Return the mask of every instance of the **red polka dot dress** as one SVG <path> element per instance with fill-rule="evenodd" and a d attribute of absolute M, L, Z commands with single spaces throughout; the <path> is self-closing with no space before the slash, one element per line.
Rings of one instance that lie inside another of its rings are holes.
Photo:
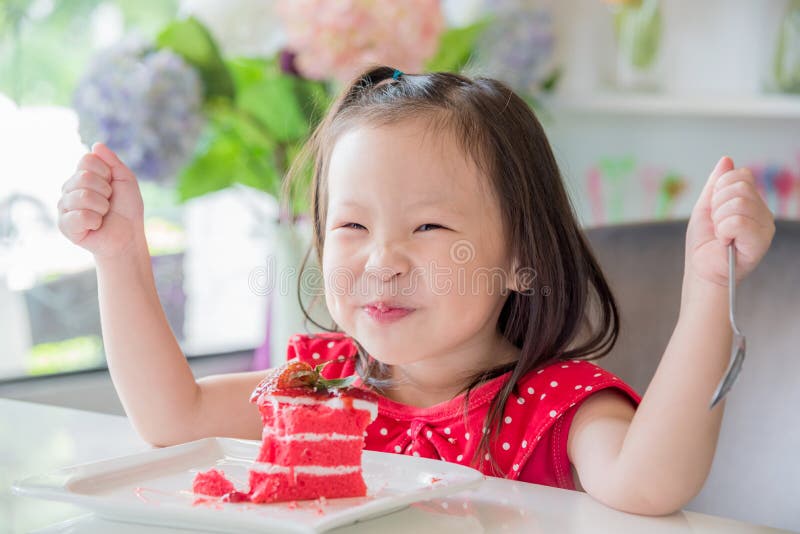
<path fill-rule="evenodd" d="M 491 457 L 505 478 L 575 490 L 567 452 L 567 437 L 572 419 L 580 403 L 596 391 L 611 388 L 624 393 L 636 407 L 641 400 L 639 395 L 619 378 L 590 362 L 567 360 L 527 374 L 519 382 L 518 395 L 511 394 L 504 410 L 499 436 L 490 442 Z M 508 372 L 472 390 L 466 419 L 464 415 L 464 395 L 430 407 L 417 408 L 380 396 L 377 417 L 367 428 L 364 449 L 437 459 L 472 466 L 489 475 L 498 476 L 490 461 L 471 462 L 484 431 L 484 423 L 491 403 L 509 376 Z M 331 361 L 322 371 L 325 378 L 339 378 L 354 375 L 357 349 L 351 338 L 342 333 L 295 334 L 289 341 L 287 359 L 298 359 L 313 365 Z M 355 385 L 362 385 L 360 378 Z"/>

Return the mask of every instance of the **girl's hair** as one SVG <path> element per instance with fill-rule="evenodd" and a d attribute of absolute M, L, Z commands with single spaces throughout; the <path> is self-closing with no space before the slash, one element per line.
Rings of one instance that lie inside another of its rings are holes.
<path fill-rule="evenodd" d="M 382 66 L 372 68 L 357 77 L 336 99 L 290 168 L 285 193 L 288 198 L 304 170 L 312 172 L 310 194 L 313 239 L 300 271 L 301 278 L 312 248 L 322 266 L 328 193 L 326 174 L 334 144 L 344 132 L 359 125 L 382 126 L 410 119 L 422 119 L 433 132 L 450 133 L 490 183 L 499 200 L 506 246 L 519 272 L 527 271 L 540 281 L 540 289 L 522 287 L 520 291 L 511 291 L 500 313 L 497 329 L 521 351 L 518 362 L 500 365 L 473 376 L 465 391 L 465 411 L 473 388 L 510 371 L 510 376 L 491 404 L 472 465 L 482 464 L 490 443 L 499 433 L 503 411 L 511 395 L 520 395 L 517 384 L 525 374 L 558 361 L 573 359 L 595 360 L 608 354 L 616 342 L 620 325 L 616 302 L 573 212 L 554 157 L 542 127 L 528 104 L 501 81 L 484 77 L 470 77 L 453 73 L 404 74 L 398 79 L 393 79 L 394 68 Z M 356 368 L 364 383 L 379 390 L 392 386 L 389 367 L 370 357 L 356 339 L 358 351 Z M 339 331 L 338 326 L 328 328 L 311 319 L 300 298 L 300 304 L 307 319 L 326 331 Z M 493 457 L 489 455 L 495 475 L 504 477 Z M 313 169 L 306 168 L 313 158 Z"/>

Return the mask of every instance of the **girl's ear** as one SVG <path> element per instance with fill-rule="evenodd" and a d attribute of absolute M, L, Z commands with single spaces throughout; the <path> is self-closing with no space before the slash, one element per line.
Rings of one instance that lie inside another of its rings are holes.
<path fill-rule="evenodd" d="M 512 259 L 510 270 L 507 272 L 506 281 L 506 288 L 510 291 L 521 292 L 522 286 L 519 274 L 519 263 L 516 257 Z"/>
<path fill-rule="evenodd" d="M 537 274 L 534 269 L 528 267 L 520 268 L 518 259 L 514 257 L 511 263 L 511 267 L 506 278 L 506 286 L 508 290 L 521 293 L 529 292 L 535 288 L 535 281 Z"/>

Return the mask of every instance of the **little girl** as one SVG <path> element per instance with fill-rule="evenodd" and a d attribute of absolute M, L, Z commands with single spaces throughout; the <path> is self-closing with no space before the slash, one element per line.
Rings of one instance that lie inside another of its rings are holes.
<path fill-rule="evenodd" d="M 366 449 L 433 458 L 474 466 L 488 475 L 585 491 L 612 508 L 643 514 L 666 514 L 681 508 L 699 492 L 710 470 L 725 402 L 709 410 L 709 401 L 728 364 L 732 333 L 728 320 L 727 244 L 735 239 L 739 279 L 753 270 L 767 251 L 774 233 L 773 217 L 756 189 L 753 174 L 724 157 L 717 163 L 694 208 L 688 226 L 680 317 L 655 375 L 643 398 L 617 377 L 590 362 L 611 352 L 620 327 L 614 298 L 574 216 L 553 155 L 540 124 L 526 103 L 499 81 L 447 73 L 408 75 L 384 66 L 363 72 L 338 98 L 307 144 L 306 155 L 313 158 L 311 201 L 314 246 L 325 281 L 325 300 L 335 329 L 316 335 L 298 334 L 289 339 L 288 356 L 316 364 L 330 361 L 323 373 L 328 378 L 359 374 L 357 385 L 380 393 L 379 416 L 367 429 Z M 260 439 L 261 421 L 248 396 L 268 370 L 195 379 L 158 302 L 143 226 L 143 205 L 135 176 L 106 146 L 98 143 L 79 162 L 76 174 L 65 183 L 59 206 L 59 228 L 70 240 L 92 252 L 96 260 L 103 335 L 110 373 L 124 407 L 139 435 L 154 445 L 164 446 L 214 435 Z M 291 173 L 298 176 L 302 157 Z"/>

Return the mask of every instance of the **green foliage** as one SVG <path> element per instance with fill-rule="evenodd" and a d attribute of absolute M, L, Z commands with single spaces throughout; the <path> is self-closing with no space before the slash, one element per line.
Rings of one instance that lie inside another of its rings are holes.
<path fill-rule="evenodd" d="M 280 199 L 283 181 L 288 170 L 313 128 L 321 118 L 330 102 L 330 97 L 324 84 L 291 76 L 282 72 L 275 59 L 253 58 L 233 58 L 223 63 L 233 84 L 233 97 L 227 96 L 206 100 L 206 112 L 209 122 L 191 163 L 184 168 L 179 177 L 178 190 L 179 201 L 183 201 L 228 187 L 237 182 L 259 189 Z M 289 202 L 293 214 L 303 213 L 307 207 L 307 188 L 310 181 L 310 173 L 304 173 Z"/>
<path fill-rule="evenodd" d="M 33 13 L 49 3 L 30 0 L 0 0 L 0 91 L 10 97 L 19 105 L 51 105 L 70 106 L 75 86 L 95 50 L 90 24 L 97 9 L 115 7 L 121 11 L 127 32 L 135 31 L 147 38 L 153 37 L 164 24 L 175 16 L 178 0 L 138 0 L 134 2 L 123 0 L 74 0 L 53 2 L 48 13 Z"/>
<path fill-rule="evenodd" d="M 492 21 L 492 17 L 486 17 L 471 25 L 447 30 L 442 34 L 437 54 L 426 63 L 426 70 L 430 72 L 459 72 L 467 65 L 473 54 L 477 40 Z"/>
<path fill-rule="evenodd" d="M 217 46 L 208 30 L 194 16 L 168 24 L 156 38 L 157 47 L 169 49 L 183 57 L 186 61 L 197 69 L 202 79 L 207 100 L 218 98 L 234 98 L 234 85 Z"/>
<path fill-rule="evenodd" d="M 95 335 L 77 337 L 61 341 L 37 344 L 30 349 L 28 367 L 29 375 L 41 375 L 72 371 L 102 365 L 104 358 L 101 338 Z"/>

